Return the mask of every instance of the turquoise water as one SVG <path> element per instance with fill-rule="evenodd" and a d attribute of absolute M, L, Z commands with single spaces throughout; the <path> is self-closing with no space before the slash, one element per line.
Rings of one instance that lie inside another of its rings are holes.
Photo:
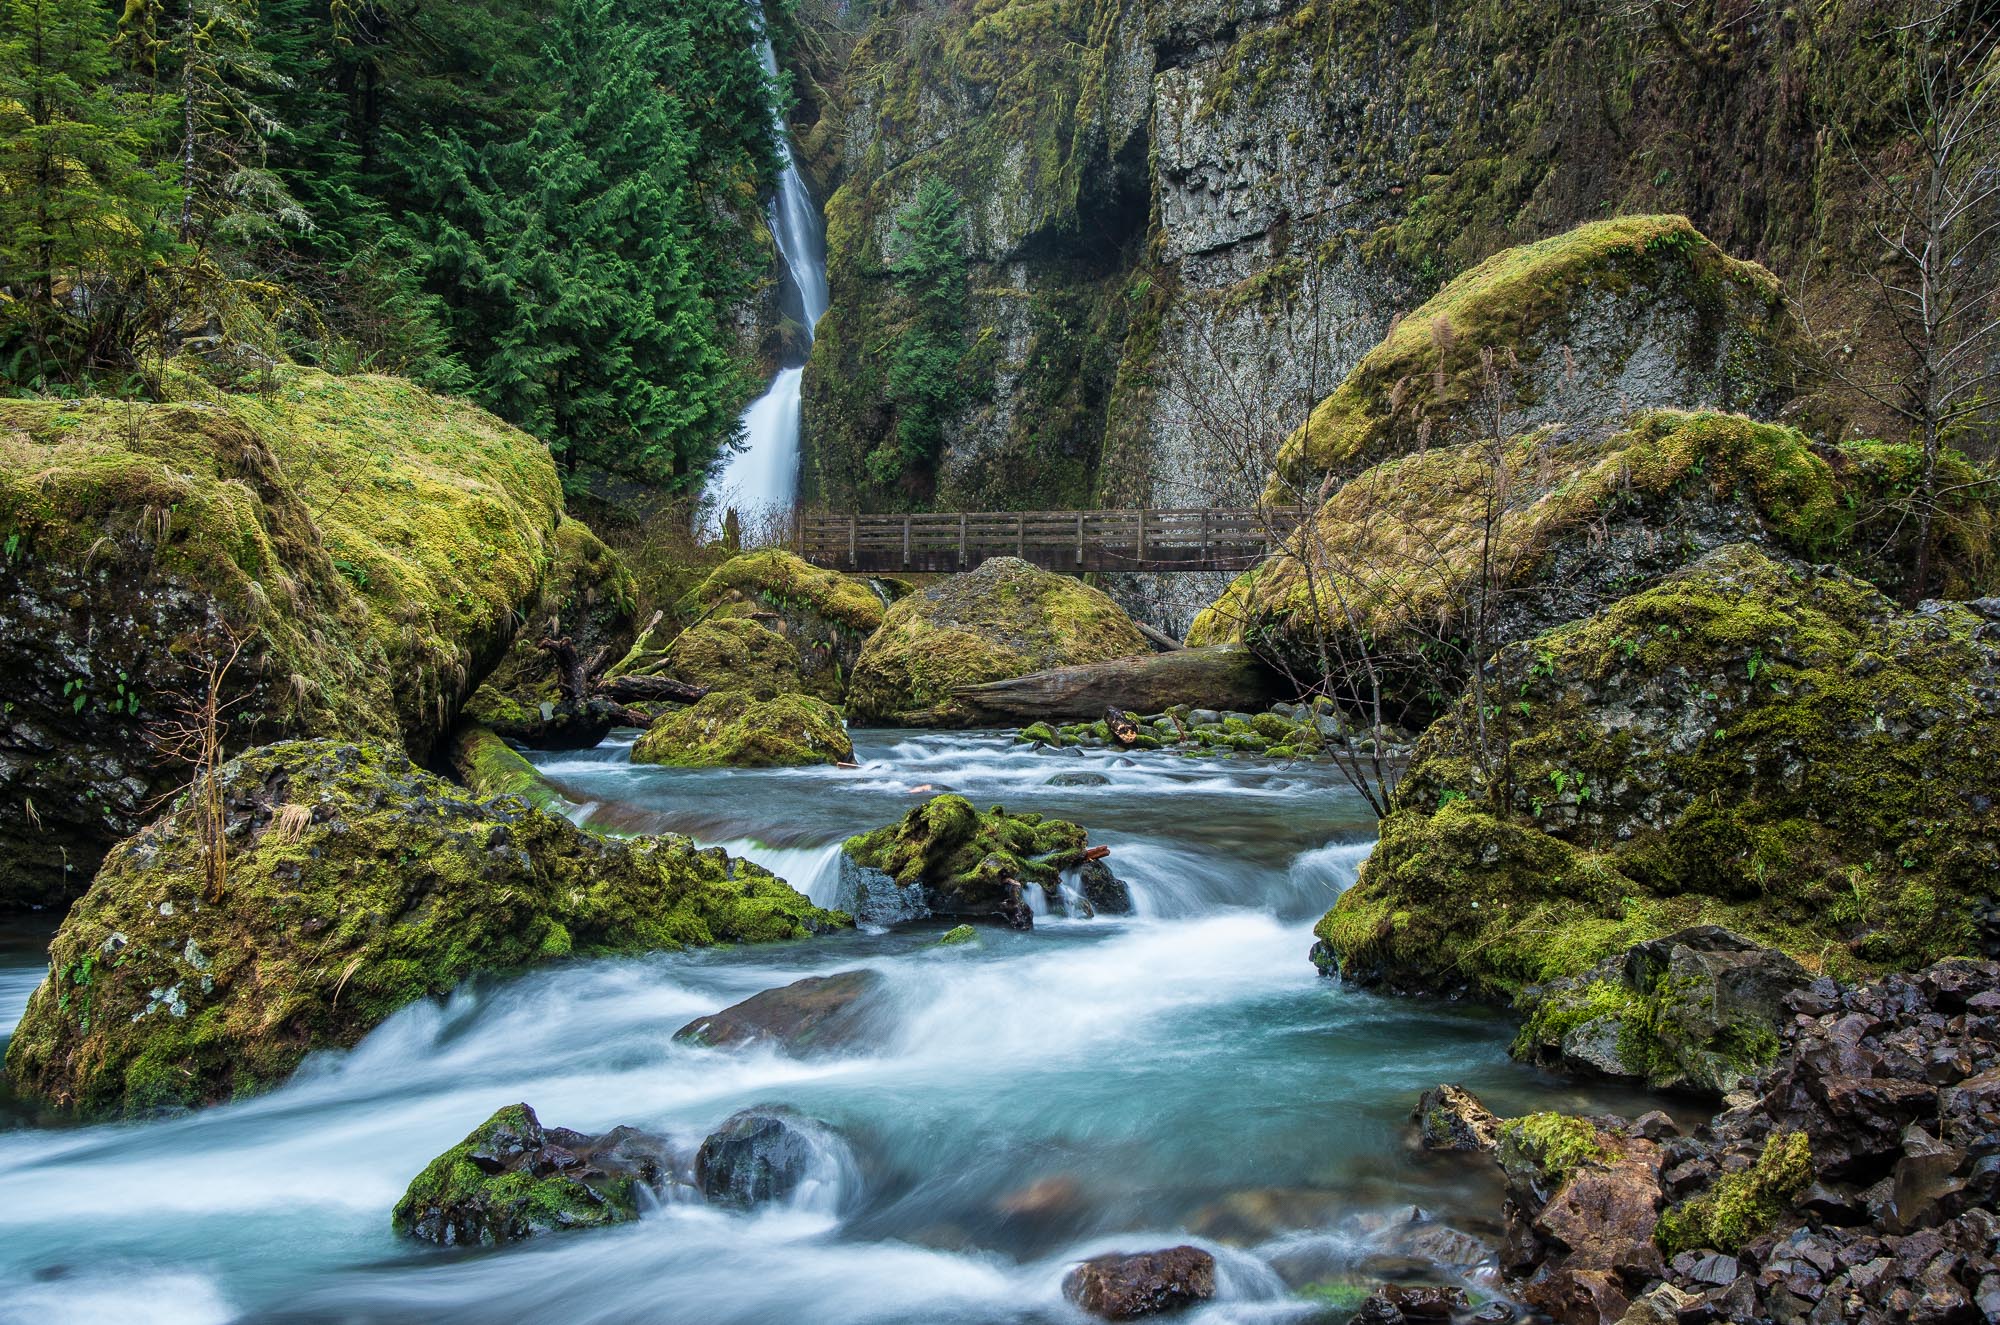
<path fill-rule="evenodd" d="M 1491 1240 L 1499 1199 L 1488 1164 L 1410 1152 L 1403 1126 L 1418 1091 L 1441 1080 L 1465 1081 L 1502 1111 L 1630 1103 L 1581 1093 L 1507 1060 L 1508 1020 L 1486 1009 L 1364 995 L 1318 977 L 1306 958 L 1312 921 L 1354 877 L 1373 825 L 1331 771 L 1150 755 L 1032 753 L 994 735 L 864 733 L 860 770 L 697 773 L 632 767 L 621 744 L 537 758 L 589 820 L 626 829 L 675 829 L 752 855 L 829 901 L 837 842 L 892 819 L 936 789 L 1076 819 L 1107 844 L 1139 907 L 1130 919 L 1043 920 L 1031 934 L 983 929 L 976 947 L 935 948 L 940 925 L 768 947 L 569 964 L 406 1009 L 350 1052 L 320 1055 L 272 1095 L 192 1115 L 127 1125 L 0 1131 L 0 1321 L 625 1322 L 1054 1322 L 1080 1319 L 1059 1297 L 1062 1272 L 1084 1254 L 1194 1240 L 1220 1257 L 1222 1299 L 1190 1318 L 1204 1322 L 1313 1320 L 1298 1284 L 1382 1268 L 1384 1217 L 1411 1203 Z M 635 1224 L 486 1253 L 440 1252 L 395 1240 L 387 1213 L 410 1177 L 498 1106 L 525 1099 L 550 1123 L 592 1132 L 625 1122 L 664 1134 L 688 1154 L 728 1114 L 749 1104 L 788 1103 L 833 1125 L 851 1152 L 831 1200 L 746 1216 L 674 1198 Z M 802 976 L 866 966 L 883 972 L 889 997 L 852 1057 L 808 1061 L 674 1045 L 671 1032 L 695 1016 Z M 29 945 L 0 936 L 0 1025 L 10 1026 L 39 972 Z M 1101 773 L 1102 785 L 1049 787 L 1056 772 Z"/>

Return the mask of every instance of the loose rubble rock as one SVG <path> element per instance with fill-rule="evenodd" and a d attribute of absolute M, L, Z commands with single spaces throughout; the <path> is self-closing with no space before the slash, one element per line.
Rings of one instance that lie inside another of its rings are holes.
<path fill-rule="evenodd" d="M 1063 1291 L 1068 1300 L 1086 1312 L 1106 1320 L 1125 1321 L 1178 1309 L 1213 1298 L 1216 1289 L 1214 1256 L 1187 1244 L 1162 1250 L 1137 1254 L 1115 1253 L 1097 1256 L 1073 1268 L 1064 1278 Z"/>

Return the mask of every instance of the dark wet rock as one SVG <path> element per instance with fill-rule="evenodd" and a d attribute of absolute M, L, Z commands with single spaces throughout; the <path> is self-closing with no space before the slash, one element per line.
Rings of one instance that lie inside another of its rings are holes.
<path fill-rule="evenodd" d="M 781 1105 L 739 1110 L 703 1141 L 695 1158 L 695 1185 L 709 1201 L 743 1208 L 793 1199 L 807 1183 L 833 1178 L 838 1152 L 844 1145 L 826 1125 Z"/>
<path fill-rule="evenodd" d="M 442 1245 L 480 1245 L 506 1243 L 553 1231 L 609 1225 L 635 1219 L 647 1194 L 663 1187 L 672 1170 L 666 1142 L 624 1126 L 595 1137 L 560 1128 L 544 1128 L 528 1104 L 502 1108 L 455 1147 L 437 1158 L 414 1180 L 393 1211 L 392 1222 L 397 1233 Z"/>
<path fill-rule="evenodd" d="M 1087 861 L 1077 869 L 1075 879 L 1078 893 L 1092 914 L 1128 915 L 1134 908 L 1129 890 L 1102 859 Z"/>
<path fill-rule="evenodd" d="M 1063 1282 L 1064 1297 L 1083 1311 L 1107 1320 L 1124 1321 L 1183 1308 L 1213 1298 L 1216 1287 L 1216 1265 L 1212 1254 L 1187 1244 L 1143 1253 L 1112 1253 L 1091 1258 L 1070 1270 Z"/>
<path fill-rule="evenodd" d="M 858 924 L 874 928 L 885 928 L 928 917 L 931 913 L 920 886 L 904 886 L 884 870 L 861 864 L 844 853 L 840 859 L 836 907 L 852 915 Z"/>
<path fill-rule="evenodd" d="M 2000 1176 L 2000 1005 L 1989 1009 L 1986 994 L 2000 987 L 2000 963 L 1957 960 L 1854 988 L 1814 980 L 1788 994 L 1779 1056 L 1694 1134 L 1677 1137 L 1648 1124 L 1538 1116 L 1505 1124 L 1499 1156 L 1510 1180 L 1504 1267 L 1536 1309 L 1561 1322 L 1620 1320 L 1629 1325 L 1696 1325 L 1769 1321 L 1789 1325 L 1949 1325 L 1989 1320 L 2000 1292 L 2000 1217 L 1992 1208 Z M 1650 1237 L 1637 1237 L 1648 1204 L 1658 1214 Z M 1604 1185 L 1622 1166 L 1630 1184 Z"/>
<path fill-rule="evenodd" d="M 1491 1151 L 1497 1148 L 1500 1119 L 1483 1105 L 1473 1093 L 1456 1084 L 1442 1084 L 1423 1093 L 1411 1118 L 1419 1127 L 1422 1147 L 1432 1151 Z"/>
<path fill-rule="evenodd" d="M 1644 1082 L 1656 1088 L 1681 1090 L 1721 1097 L 1776 1056 L 1788 996 L 1810 983 L 1808 975 L 1790 957 L 1714 926 L 1699 926 L 1638 944 L 1579 976 L 1526 990 L 1519 1001 L 1529 1015 L 1512 1049 L 1515 1055 L 1549 1068 Z"/>
<path fill-rule="evenodd" d="M 877 971 L 862 969 L 825 976 L 808 977 L 782 987 L 763 991 L 719 1012 L 693 1020 L 676 1032 L 674 1040 L 715 1047 L 775 1043 L 794 1053 L 823 1052 L 851 1044 L 866 1028 L 871 999 L 885 983 Z"/>
<path fill-rule="evenodd" d="M 1427 1285 L 1389 1285 L 1378 1289 L 1363 1301 L 1352 1319 L 1351 1325 L 1400 1325 L 1405 1322 L 1415 1325 L 1431 1322 L 1447 1322 L 1470 1307 L 1470 1300 L 1464 1289 L 1453 1286 Z"/>
<path fill-rule="evenodd" d="M 1047 779 L 1044 784 L 1051 787 L 1093 787 L 1109 785 L 1111 780 L 1106 774 L 1084 771 L 1058 773 Z"/>

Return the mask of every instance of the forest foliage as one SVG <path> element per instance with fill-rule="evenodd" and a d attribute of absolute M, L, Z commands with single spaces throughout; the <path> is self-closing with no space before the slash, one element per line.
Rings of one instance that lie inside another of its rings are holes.
<path fill-rule="evenodd" d="M 0 391 L 16 394 L 159 396 L 172 363 L 195 365 L 219 387 L 249 384 L 283 358 L 344 370 L 390 371 L 467 395 L 547 440 L 568 475 L 609 475 L 667 489 L 691 486 L 730 436 L 751 386 L 728 320 L 767 270 L 757 212 L 778 171 L 771 106 L 783 93 L 759 61 L 755 11 L 740 0 L 526 0 L 5 0 L 0 10 Z M 771 9 L 774 36 L 789 29 L 789 4 Z"/>

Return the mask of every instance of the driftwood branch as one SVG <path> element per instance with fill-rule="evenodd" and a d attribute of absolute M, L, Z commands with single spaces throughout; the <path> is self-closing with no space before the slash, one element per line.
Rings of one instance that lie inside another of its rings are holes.
<path fill-rule="evenodd" d="M 1255 711 L 1291 695 L 1276 673 L 1245 648 L 1226 646 L 1177 651 L 1045 671 L 982 685 L 955 688 L 953 695 L 992 719 L 1085 720 L 1101 717 L 1108 707 L 1145 714 L 1158 713 L 1179 704 L 1202 708 Z"/>
<path fill-rule="evenodd" d="M 662 702 L 693 703 L 708 695 L 709 688 L 664 677 L 645 675 L 627 675 L 600 682 L 595 690 L 598 695 L 615 703 Z"/>

